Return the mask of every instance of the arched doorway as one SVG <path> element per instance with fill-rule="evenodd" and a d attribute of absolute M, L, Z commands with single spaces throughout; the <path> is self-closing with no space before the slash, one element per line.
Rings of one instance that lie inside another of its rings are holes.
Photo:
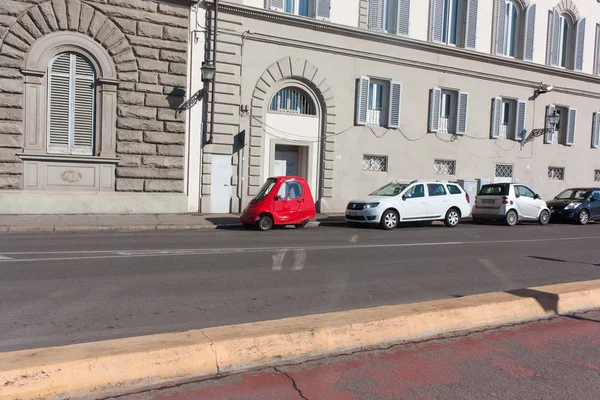
<path fill-rule="evenodd" d="M 315 198 L 319 197 L 319 188 L 318 183 L 321 128 L 321 110 L 318 102 L 311 90 L 300 82 L 286 81 L 278 85 L 268 104 L 265 122 L 265 151 L 264 176 L 298 176 L 306 179 Z"/>

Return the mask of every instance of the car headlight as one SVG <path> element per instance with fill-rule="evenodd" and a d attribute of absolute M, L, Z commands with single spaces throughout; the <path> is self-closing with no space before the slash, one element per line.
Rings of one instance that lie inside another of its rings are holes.
<path fill-rule="evenodd" d="M 378 202 L 373 202 L 375 203 L 370 203 L 366 204 L 365 208 L 374 208 L 378 207 L 380 203 Z"/>
<path fill-rule="evenodd" d="M 573 202 L 569 204 L 565 207 L 565 210 L 574 209 L 580 206 L 582 204 L 579 202 Z"/>

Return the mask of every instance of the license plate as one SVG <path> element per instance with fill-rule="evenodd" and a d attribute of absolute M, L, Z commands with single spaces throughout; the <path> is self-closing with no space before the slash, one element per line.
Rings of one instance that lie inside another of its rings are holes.
<path fill-rule="evenodd" d="M 348 210 L 347 215 L 352 216 L 358 216 L 359 214 L 359 212 L 355 211 L 349 211 Z"/>
<path fill-rule="evenodd" d="M 495 203 L 495 200 L 491 199 L 482 199 L 482 203 L 485 204 L 491 204 Z"/>

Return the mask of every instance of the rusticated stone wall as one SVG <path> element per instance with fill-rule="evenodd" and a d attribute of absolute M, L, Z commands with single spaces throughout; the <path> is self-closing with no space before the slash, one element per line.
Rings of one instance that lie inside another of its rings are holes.
<path fill-rule="evenodd" d="M 0 5 L 0 189 L 21 189 L 23 185 L 23 166 L 16 154 L 22 152 L 23 136 L 24 79 L 21 71 L 29 49 L 35 41 L 52 32 L 69 31 L 90 36 L 100 43 L 110 56 L 116 68 L 118 79 L 116 121 L 117 136 L 116 153 L 120 161 L 116 169 L 116 191 L 151 192 L 183 192 L 185 133 L 184 113 L 177 113 L 176 108 L 186 99 L 187 45 L 190 3 L 185 1 L 111 0 L 1 0 Z"/>

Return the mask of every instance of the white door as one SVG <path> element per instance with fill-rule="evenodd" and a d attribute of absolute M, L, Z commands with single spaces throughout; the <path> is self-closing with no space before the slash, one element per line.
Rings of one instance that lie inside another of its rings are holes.
<path fill-rule="evenodd" d="M 230 213 L 231 209 L 231 191 L 232 169 L 232 161 L 231 156 L 221 155 L 212 155 L 211 184 L 211 213 Z"/>
<path fill-rule="evenodd" d="M 425 194 L 424 184 L 417 184 L 407 190 L 407 191 L 401 200 L 401 219 L 404 221 L 408 221 L 418 219 L 425 218 L 427 214 L 427 198 Z"/>
<path fill-rule="evenodd" d="M 516 201 L 518 208 L 519 214 L 523 217 L 529 219 L 537 219 L 541 207 L 537 199 L 534 199 L 535 194 L 532 190 L 525 186 L 517 185 L 515 187 L 515 191 L 519 196 Z"/>
<path fill-rule="evenodd" d="M 443 184 L 434 183 L 436 184 L 427 184 L 428 197 L 427 204 L 427 216 L 430 218 L 438 218 L 445 217 L 445 214 L 449 207 L 449 200 L 447 192 Z"/>

